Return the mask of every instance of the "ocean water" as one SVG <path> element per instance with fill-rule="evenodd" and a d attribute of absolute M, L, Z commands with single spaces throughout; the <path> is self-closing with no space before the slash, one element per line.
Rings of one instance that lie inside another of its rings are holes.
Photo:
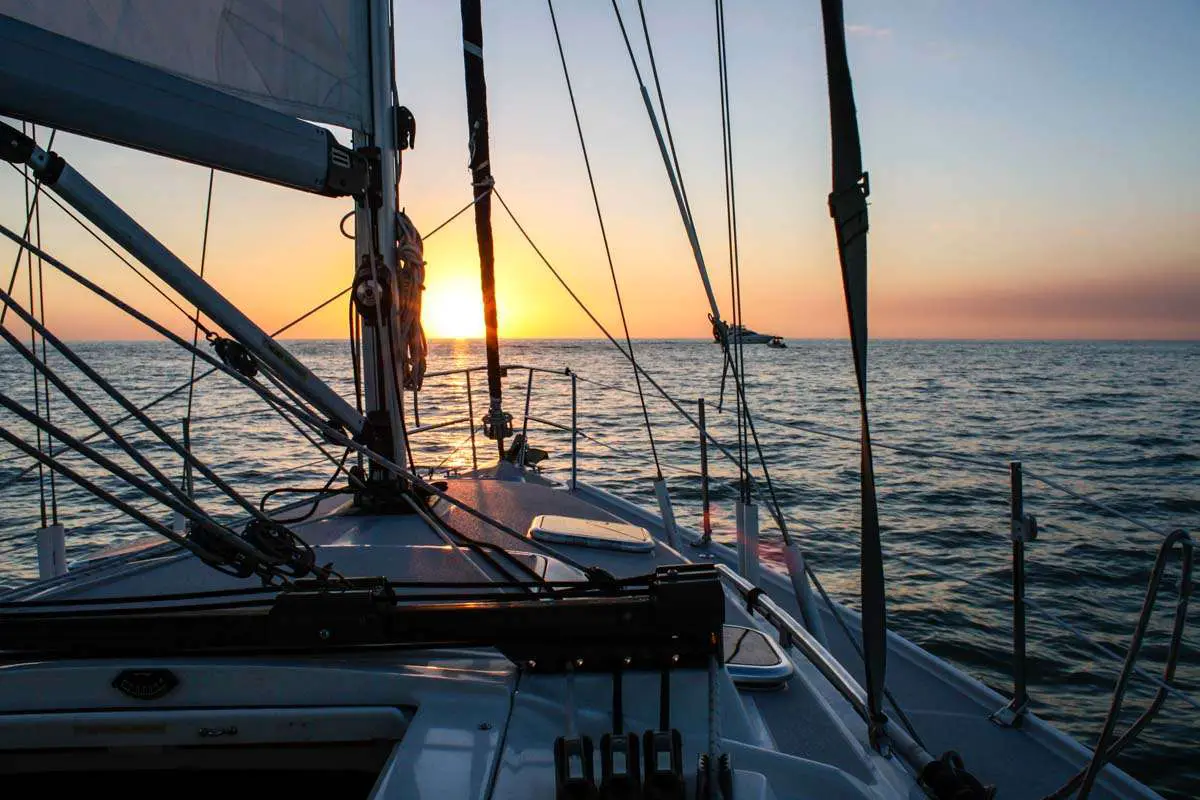
<path fill-rule="evenodd" d="M 1120 654 L 1133 631 L 1161 537 L 1034 480 L 1043 476 L 1160 529 L 1200 533 L 1200 343 L 944 342 L 879 341 L 870 354 L 872 425 L 877 442 L 972 457 L 977 464 L 877 449 L 876 464 L 886 559 L 890 627 L 1005 693 L 1010 690 L 1009 460 L 1026 465 L 1025 508 L 1040 521 L 1040 537 L 1028 547 L 1029 639 L 1029 686 L 1035 711 L 1085 742 L 1094 742 L 1105 716 L 1118 664 L 1057 625 L 1047 612 Z M 746 347 L 747 390 L 761 446 L 787 523 L 833 596 L 857 606 L 858 445 L 826 434 L 857 435 L 857 406 L 848 344 L 838 341 L 794 341 L 786 350 Z M 529 441 L 550 453 L 545 472 L 565 480 L 571 469 L 570 436 L 550 424 L 571 425 L 571 370 L 576 373 L 579 478 L 652 507 L 655 465 L 630 367 L 605 341 L 516 341 L 503 343 L 505 405 L 520 426 L 529 392 Z M 247 390 L 218 375 L 197 384 L 190 435 L 195 451 L 249 497 L 278 486 L 320 486 L 332 468 L 315 449 Z M 736 436 L 728 386 L 719 412 L 722 364 L 716 346 L 706 341 L 638 341 L 638 360 L 693 417 L 703 396 L 710 430 L 733 451 Z M 1200 713 L 1174 697 L 1118 763 L 1166 795 L 1200 796 Z M 32 540 L 43 506 L 54 515 L 48 486 L 26 456 L 0 446 L 0 584 L 14 585 L 37 575 Z M 81 343 L 76 352 L 137 403 L 148 402 L 187 379 L 191 361 L 168 345 L 156 343 Z M 657 454 L 683 525 L 700 527 L 699 435 L 648 385 L 647 401 Z M 58 518 L 68 526 L 69 561 L 146 533 L 60 477 L 54 491 Z M 460 422 L 413 436 L 414 459 L 425 470 L 469 469 L 473 462 L 470 429 Z M 409 424 L 423 426 L 466 418 L 467 388 L 460 373 L 428 379 Z M 294 341 L 291 350 L 347 397 L 353 393 L 346 342 Z M 1177 592 L 1178 558 L 1171 560 L 1141 662 L 1149 672 L 1160 673 Z M 730 459 L 709 448 L 715 536 L 731 541 L 736 469 Z M 1200 699 L 1200 610 L 1192 607 L 1176 681 L 1181 689 Z M 480 343 L 433 342 L 430 372 L 483 364 Z M 32 406 L 31 368 L 8 350 L 0 358 L 2 392 Z M 179 459 L 135 424 L 120 429 L 171 476 L 179 476 Z M 109 420 L 121 410 L 53 352 L 50 361 Z M 93 427 L 53 390 L 50 416 L 67 430 L 83 435 Z M 155 406 L 153 418 L 178 435 L 188 399 L 185 391 Z M 67 462 L 120 496 L 146 507 L 138 491 L 71 457 Z M 1126 703 L 1126 723 L 1149 702 L 1155 687 L 1135 678 Z M 475 372 L 471 386 L 476 419 L 486 405 L 486 381 Z M 216 513 L 234 512 L 198 480 L 197 495 Z M 5 412 L 3 427 L 32 440 L 32 429 Z M 767 559 L 780 534 L 763 509 Z M 480 436 L 474 453 L 482 464 L 495 452 Z M 100 448 L 126 464 L 111 444 Z"/>

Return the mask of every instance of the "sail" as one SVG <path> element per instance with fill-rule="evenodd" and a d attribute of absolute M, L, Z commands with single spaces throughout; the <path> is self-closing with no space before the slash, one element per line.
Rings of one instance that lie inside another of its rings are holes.
<path fill-rule="evenodd" d="M 367 3 L 358 0 L 56 0 L 0 0 L 0 13 L 88 45 L 194 80 L 288 115 L 363 131 L 370 130 L 370 69 L 368 39 Z"/>

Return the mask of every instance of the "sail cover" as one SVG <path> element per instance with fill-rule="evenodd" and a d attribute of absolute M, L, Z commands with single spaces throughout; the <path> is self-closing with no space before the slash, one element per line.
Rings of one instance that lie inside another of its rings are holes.
<path fill-rule="evenodd" d="M 97 0 L 0 0 L 0 13 L 60 35 L 189 78 L 289 115 L 358 130 L 370 130 L 369 90 L 368 3 L 360 0 Z"/>

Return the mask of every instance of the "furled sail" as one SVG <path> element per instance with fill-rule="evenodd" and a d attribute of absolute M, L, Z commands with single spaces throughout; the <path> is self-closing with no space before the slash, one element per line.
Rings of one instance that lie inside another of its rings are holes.
<path fill-rule="evenodd" d="M 367 3 L 358 0 L 55 0 L 0 0 L 0 13 L 102 50 L 194 80 L 291 116 L 362 130 L 370 130 L 369 61 Z"/>

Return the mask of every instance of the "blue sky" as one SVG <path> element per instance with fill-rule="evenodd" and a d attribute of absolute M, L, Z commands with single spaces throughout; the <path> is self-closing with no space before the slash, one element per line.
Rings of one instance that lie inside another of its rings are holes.
<path fill-rule="evenodd" d="M 871 267 L 872 335 L 906 337 L 1200 338 L 1200 91 L 1200 5 L 1193 2 L 848 1 L 849 46 L 872 194 Z M 818 1 L 726 0 L 746 322 L 788 336 L 844 336 L 845 321 L 826 197 L 829 182 L 827 106 Z M 634 336 L 705 336 L 706 303 L 609 3 L 559 0 L 556 6 Z M 534 237 L 606 323 L 616 324 L 616 311 L 545 3 L 537 0 L 485 0 L 485 45 L 496 183 Z M 256 312 L 268 327 L 348 283 L 353 266 L 335 227 L 346 203 L 307 197 L 218 175 L 208 270 L 214 282 Z M 401 197 L 419 226 L 429 230 L 470 198 L 458 3 L 397 0 L 397 58 L 401 99 L 418 117 L 417 148 L 406 157 Z M 647 0 L 647 13 L 702 242 L 724 306 L 729 305 L 712 4 L 680 0 Z M 65 136 L 58 149 L 188 259 L 197 253 L 206 171 Z M 501 329 L 506 335 L 573 336 L 596 335 L 498 211 L 496 220 Z M 428 300 L 440 316 L 476 315 L 477 268 L 471 222 L 465 217 L 428 242 Z M 78 337 L 126 335 L 118 319 L 68 306 L 65 321 Z M 299 335 L 341 335 L 344 313 L 317 316 Z M 19 222 L 19 184 L 3 176 L 0 214 Z M 69 244 L 66 252 L 93 263 L 85 244 Z M 621 0 L 626 19 L 636 29 L 636 3 Z"/>

